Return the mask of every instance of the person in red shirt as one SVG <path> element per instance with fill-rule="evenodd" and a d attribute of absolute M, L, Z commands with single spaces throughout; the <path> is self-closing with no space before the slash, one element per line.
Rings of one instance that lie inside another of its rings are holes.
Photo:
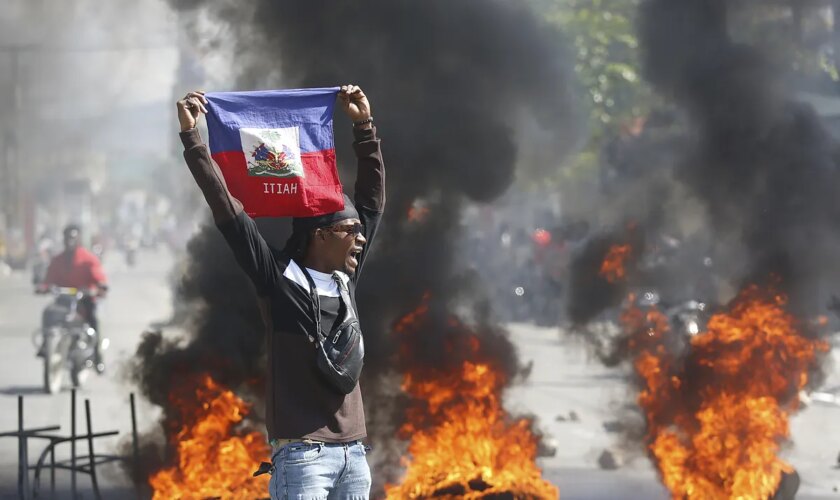
<path fill-rule="evenodd" d="M 64 252 L 55 256 L 51 261 L 42 284 L 45 287 L 53 286 L 77 288 L 81 290 L 92 291 L 99 291 L 107 288 L 107 280 L 99 259 L 91 252 L 80 245 L 80 239 L 81 233 L 79 227 L 75 225 L 68 225 L 64 231 Z"/>
<path fill-rule="evenodd" d="M 94 361 L 97 371 L 103 373 L 105 367 L 101 352 L 101 335 L 96 314 L 96 297 L 103 297 L 108 288 L 106 277 L 99 258 L 94 254 L 80 245 L 81 231 L 79 226 L 71 224 L 64 229 L 63 236 L 65 249 L 51 260 L 43 281 L 38 287 L 39 292 L 45 293 L 53 286 L 75 288 L 87 292 L 80 303 L 88 323 L 97 333 L 97 341 L 95 347 Z"/>

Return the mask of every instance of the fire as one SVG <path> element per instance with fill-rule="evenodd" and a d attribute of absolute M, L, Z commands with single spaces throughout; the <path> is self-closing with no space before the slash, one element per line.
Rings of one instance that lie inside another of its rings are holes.
<path fill-rule="evenodd" d="M 626 276 L 625 263 L 627 259 L 631 254 L 633 248 L 628 244 L 622 244 L 620 245 L 612 245 L 606 255 L 601 265 L 599 275 L 606 279 L 609 283 L 614 283 L 622 279 Z"/>
<path fill-rule="evenodd" d="M 429 215 L 431 211 L 428 205 L 422 200 L 417 199 L 413 202 L 407 211 L 407 217 L 409 222 L 417 223 L 425 221 Z"/>
<path fill-rule="evenodd" d="M 514 498 L 558 498 L 557 488 L 543 480 L 536 464 L 537 442 L 527 419 L 512 419 L 501 406 L 501 394 L 508 381 L 502 371 L 494 367 L 491 361 L 481 359 L 479 339 L 456 320 L 452 319 L 449 326 L 467 334 L 458 337 L 465 343 L 457 347 L 465 359 L 456 369 L 438 367 L 412 371 L 405 373 L 402 388 L 411 398 L 412 404 L 406 414 L 406 422 L 400 429 L 400 435 L 410 440 L 407 457 L 403 457 L 402 464 L 407 470 L 401 485 L 386 485 L 387 498 L 397 499 L 437 497 L 474 499 L 506 494 Z M 429 308 L 425 305 L 401 320 L 396 327 L 397 334 L 405 335 L 422 335 L 422 325 Z"/>
<path fill-rule="evenodd" d="M 199 377 L 194 385 L 181 387 L 170 393 L 170 398 L 179 410 L 179 425 L 169 437 L 176 450 L 178 465 L 158 471 L 150 478 L 149 482 L 154 492 L 153 499 L 201 499 L 210 498 L 243 499 L 263 498 L 268 494 L 268 476 L 251 477 L 262 460 L 271 455 L 263 435 L 258 432 L 242 433 L 233 428 L 243 420 L 249 409 L 248 405 L 231 391 L 217 384 L 210 376 L 205 374 Z"/>
<path fill-rule="evenodd" d="M 690 338 L 687 352 L 681 356 L 666 341 L 669 333 L 667 318 L 655 309 L 645 312 L 632 308 L 624 312 L 622 320 L 627 331 L 631 333 L 630 345 L 635 355 L 634 368 L 641 381 L 638 403 L 646 415 L 648 447 L 664 482 L 675 498 L 724 498 L 767 499 L 777 491 L 783 472 L 793 471 L 792 467 L 777 456 L 781 442 L 789 436 L 789 417 L 798 407 L 798 392 L 807 385 L 809 371 L 819 353 L 829 348 L 825 342 L 805 337 L 797 330 L 798 324 L 794 317 L 785 311 L 786 298 L 751 285 L 743 290 L 726 311 L 712 316 L 705 332 Z"/>

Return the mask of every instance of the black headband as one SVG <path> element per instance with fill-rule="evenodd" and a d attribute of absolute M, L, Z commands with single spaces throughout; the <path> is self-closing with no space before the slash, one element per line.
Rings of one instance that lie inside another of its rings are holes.
<path fill-rule="evenodd" d="M 350 198 L 345 193 L 344 198 L 344 209 L 336 212 L 310 217 L 297 217 L 293 218 L 293 233 L 299 234 L 308 232 L 314 229 L 330 226 L 340 221 L 354 218 L 358 219 L 359 215 Z"/>

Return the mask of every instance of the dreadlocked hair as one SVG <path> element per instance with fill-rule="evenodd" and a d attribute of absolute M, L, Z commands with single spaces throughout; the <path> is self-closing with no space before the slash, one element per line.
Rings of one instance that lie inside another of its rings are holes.
<path fill-rule="evenodd" d="M 293 259 L 299 262 L 304 259 L 312 238 L 312 232 L 293 232 L 286 242 L 283 251 Z"/>

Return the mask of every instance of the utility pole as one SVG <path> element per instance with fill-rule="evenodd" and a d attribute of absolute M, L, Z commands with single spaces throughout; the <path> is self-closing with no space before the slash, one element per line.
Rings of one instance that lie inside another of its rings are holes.
<path fill-rule="evenodd" d="M 20 228 L 23 223 L 21 186 L 19 168 L 19 139 L 18 135 L 19 119 L 22 97 L 19 71 L 20 63 L 20 47 L 2 47 L 0 51 L 5 52 L 10 55 L 10 75 L 12 91 L 12 96 L 4 129 L 0 133 L 2 133 L 2 158 L 0 158 L 0 189 L 2 189 L 2 210 L 5 217 L 4 224 L 5 228 Z"/>

